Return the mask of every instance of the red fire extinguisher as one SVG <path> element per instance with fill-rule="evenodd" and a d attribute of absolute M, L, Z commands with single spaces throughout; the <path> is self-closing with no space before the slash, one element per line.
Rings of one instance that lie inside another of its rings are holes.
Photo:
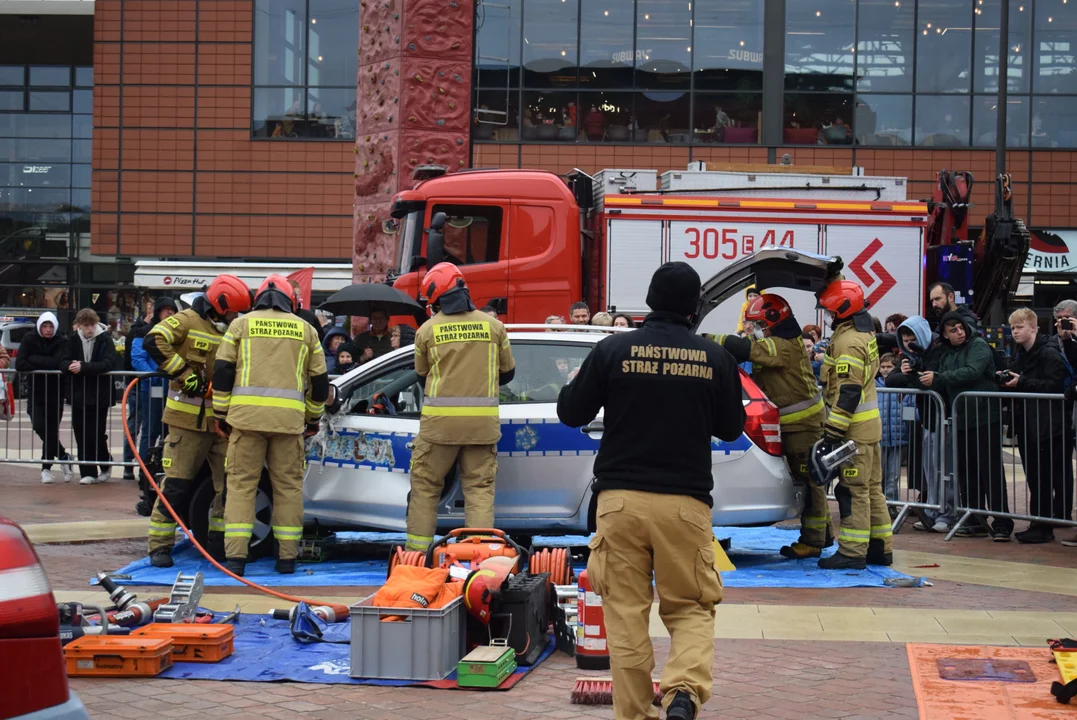
<path fill-rule="evenodd" d="M 602 602 L 602 598 L 594 592 L 589 582 L 586 569 L 578 575 L 578 605 L 576 645 L 575 657 L 578 669 L 595 670 L 606 670 L 610 668 L 610 659 L 607 643 Z"/>

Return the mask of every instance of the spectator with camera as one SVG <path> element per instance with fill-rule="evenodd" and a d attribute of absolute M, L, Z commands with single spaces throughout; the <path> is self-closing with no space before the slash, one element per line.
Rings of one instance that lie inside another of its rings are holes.
<path fill-rule="evenodd" d="M 1067 498 L 1072 501 L 1072 475 L 1063 471 L 1072 462 L 1064 453 L 1063 402 L 1055 400 L 1016 400 L 1012 402 L 1013 424 L 1030 493 L 1029 511 L 1031 515 L 1050 518 L 1069 519 L 1069 506 Z M 1035 311 L 1022 307 L 1011 314 L 1009 320 L 1016 349 L 1009 369 L 998 373 L 998 382 L 1002 387 L 1024 393 L 1058 394 L 1064 392 L 1068 373 L 1059 346 L 1038 333 L 1038 321 Z M 1015 534 L 1019 542 L 1034 544 L 1050 542 L 1054 539 L 1053 525 L 1043 522 L 1033 522 L 1027 530 Z"/>

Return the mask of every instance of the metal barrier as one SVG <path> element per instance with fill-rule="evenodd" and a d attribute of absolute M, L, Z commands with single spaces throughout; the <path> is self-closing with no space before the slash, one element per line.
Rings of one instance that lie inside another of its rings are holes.
<path fill-rule="evenodd" d="M 916 510 L 922 521 L 934 524 L 941 517 L 945 523 L 947 512 L 954 513 L 952 478 L 946 469 L 948 437 L 945 404 L 941 396 L 934 391 L 897 388 L 877 388 L 882 425 L 882 438 L 880 445 L 882 452 L 883 488 L 889 507 L 898 509 L 893 519 L 892 532 L 899 532 L 910 511 Z M 900 422 L 893 422 L 894 413 L 899 413 Z"/>
<path fill-rule="evenodd" d="M 53 370 L 20 373 L 9 369 L 0 371 L 15 396 L 13 417 L 2 424 L 3 443 L 0 447 L 0 462 L 49 466 L 73 466 L 74 478 L 88 477 L 107 479 L 113 467 L 136 468 L 137 462 L 128 447 L 121 423 L 120 405 L 124 390 L 133 378 L 140 381 L 129 395 L 127 412 L 129 426 L 140 443 L 140 452 L 147 452 L 163 431 L 161 421 L 168 382 L 153 373 L 131 372 L 115 372 L 85 376 Z"/>
<path fill-rule="evenodd" d="M 1052 526 L 1077 526 L 1071 514 L 1074 496 L 1074 434 L 1073 403 L 1065 401 L 1064 395 L 1009 392 L 964 392 L 954 398 L 951 443 L 961 516 L 945 539 L 949 539 L 975 516 L 978 525 L 986 525 L 986 517 L 992 517 L 992 528 L 1012 533 L 1014 519 Z"/>

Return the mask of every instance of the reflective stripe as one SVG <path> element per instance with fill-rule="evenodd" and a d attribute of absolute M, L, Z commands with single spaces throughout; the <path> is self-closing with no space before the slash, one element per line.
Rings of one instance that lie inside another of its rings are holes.
<path fill-rule="evenodd" d="M 193 415 L 197 415 L 203 412 L 202 398 L 178 398 L 171 396 L 166 399 L 165 408 Z M 206 417 L 213 418 L 215 414 L 211 405 L 206 405 L 204 411 Z"/>
<path fill-rule="evenodd" d="M 279 398 L 292 399 L 301 401 L 305 399 L 302 391 L 275 388 L 253 387 L 240 387 L 238 388 L 233 388 L 233 399 L 243 396 L 255 396 Z"/>
<path fill-rule="evenodd" d="M 211 517 L 209 521 L 209 531 L 214 532 L 223 532 L 226 528 L 223 518 L 215 518 Z"/>
<path fill-rule="evenodd" d="M 868 530 L 856 530 L 841 528 L 838 535 L 838 539 L 853 543 L 868 543 L 870 538 L 870 534 Z"/>
<path fill-rule="evenodd" d="M 793 423 L 808 417 L 823 409 L 824 405 L 822 395 L 817 392 L 814 396 L 806 400 L 795 403 L 779 409 L 780 419 L 782 423 Z"/>
<path fill-rule="evenodd" d="M 301 539 L 303 530 L 302 526 L 276 526 L 272 526 L 273 533 L 275 538 L 288 540 L 289 539 Z"/>
<path fill-rule="evenodd" d="M 487 393 L 489 397 L 493 398 L 497 396 L 497 384 L 495 376 L 496 374 L 497 360 L 496 347 L 491 343 L 487 345 L 488 353 L 488 366 L 487 371 L 488 375 L 487 382 Z"/>
<path fill-rule="evenodd" d="M 234 397 L 229 404 L 229 407 L 236 406 L 273 407 L 305 412 L 305 405 L 304 401 L 272 397 L 250 396 L 242 396 L 240 397 Z"/>
<path fill-rule="evenodd" d="M 174 335 L 168 327 L 160 323 L 148 332 L 147 335 L 157 334 L 162 336 L 170 345 L 175 343 Z"/>
<path fill-rule="evenodd" d="M 324 412 L 325 403 L 317 403 L 307 400 L 305 404 L 306 410 L 309 413 L 313 415 L 322 414 L 320 413 Z"/>
<path fill-rule="evenodd" d="M 230 523 L 225 525 L 225 537 L 250 537 L 253 533 L 253 523 L 248 524 L 240 523 Z"/>
<path fill-rule="evenodd" d="M 204 340 L 215 345 L 220 344 L 222 337 L 220 336 L 196 330 L 189 330 L 188 336 Z"/>
<path fill-rule="evenodd" d="M 161 367 L 163 371 L 171 375 L 175 374 L 184 367 L 185 363 L 184 359 L 177 354 L 173 354 Z"/>
<path fill-rule="evenodd" d="M 854 415 L 863 413 L 872 410 L 878 410 L 878 400 L 873 401 L 865 402 L 860 403 L 854 410 Z"/>
<path fill-rule="evenodd" d="M 235 339 L 234 335 L 230 332 L 226 332 L 222 339 L 222 342 L 232 345 L 235 345 Z"/>
<path fill-rule="evenodd" d="M 217 391 L 215 391 L 213 395 L 213 409 L 216 414 L 224 415 L 227 413 L 231 400 L 231 394 Z"/>
<path fill-rule="evenodd" d="M 424 406 L 445 407 L 497 407 L 499 403 L 498 397 L 432 397 L 424 399 Z"/>
<path fill-rule="evenodd" d="M 858 367 L 858 368 L 863 369 L 865 368 L 865 363 L 861 360 L 855 357 L 846 354 L 842 354 L 837 358 L 836 362 L 847 362 Z"/>
<path fill-rule="evenodd" d="M 886 524 L 882 525 L 872 525 L 870 531 L 870 537 L 873 539 L 878 539 L 890 537 L 892 536 L 892 528 L 890 524 Z"/>
<path fill-rule="evenodd" d="M 304 381 L 306 362 L 309 352 L 308 348 L 304 343 L 301 347 L 296 366 L 296 386 L 298 391 L 302 393 L 304 386 Z"/>
<path fill-rule="evenodd" d="M 762 341 L 766 348 L 768 355 L 775 357 L 777 356 L 777 349 L 773 339 L 771 338 L 764 338 Z"/>
<path fill-rule="evenodd" d="M 878 408 L 862 413 L 853 414 L 851 421 L 854 423 L 858 423 L 880 418 L 880 413 Z"/>
<path fill-rule="evenodd" d="M 421 415 L 426 416 L 444 416 L 467 417 L 498 417 L 500 410 L 496 407 L 432 407 L 424 404 Z"/>
<path fill-rule="evenodd" d="M 240 346 L 240 350 L 242 369 L 240 386 L 248 386 L 250 383 L 250 339 L 242 339 Z"/>
<path fill-rule="evenodd" d="M 430 537 L 414 535 L 410 533 L 406 535 L 406 541 L 405 550 L 416 550 L 425 551 L 433 540 L 434 538 Z"/>
<path fill-rule="evenodd" d="M 827 525 L 827 516 L 805 516 L 802 520 L 802 527 L 809 529 L 825 529 Z"/>
<path fill-rule="evenodd" d="M 320 344 L 316 344 L 314 349 L 313 354 L 317 355 L 318 354 L 324 354 L 322 348 Z"/>
<path fill-rule="evenodd" d="M 436 397 L 439 388 L 440 380 L 440 370 L 439 365 L 440 359 L 436 344 L 430 350 L 433 361 L 431 364 L 430 377 L 431 375 L 430 391 L 426 400 L 428 402 L 430 398 Z"/>
<path fill-rule="evenodd" d="M 149 536 L 158 536 L 165 537 L 175 535 L 177 524 L 170 522 L 159 522 L 151 521 L 148 533 Z"/>

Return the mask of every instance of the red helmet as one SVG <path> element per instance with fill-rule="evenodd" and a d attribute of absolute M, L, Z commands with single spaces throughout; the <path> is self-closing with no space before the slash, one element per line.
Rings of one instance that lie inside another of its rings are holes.
<path fill-rule="evenodd" d="M 293 313 L 296 308 L 296 303 L 292 287 L 288 278 L 282 275 L 274 273 L 270 275 L 261 283 L 255 296 L 256 300 L 266 292 L 275 291 L 284 296 Z"/>
<path fill-rule="evenodd" d="M 863 289 L 858 283 L 848 280 L 836 280 L 827 285 L 818 298 L 818 307 L 831 312 L 836 319 L 843 320 L 867 308 Z"/>
<path fill-rule="evenodd" d="M 750 302 L 744 314 L 744 320 L 757 323 L 766 328 L 772 328 L 782 321 L 792 317 L 792 310 L 787 301 L 779 295 L 771 294 L 761 295 Z"/>
<path fill-rule="evenodd" d="M 422 281 L 421 296 L 425 298 L 426 306 L 428 315 L 433 315 L 433 307 L 437 305 L 441 296 L 452 290 L 466 286 L 463 274 L 455 264 L 443 262 L 436 265 L 428 271 Z"/>
<path fill-rule="evenodd" d="M 243 313 L 250 310 L 253 298 L 250 290 L 244 282 L 236 276 L 228 274 L 223 274 L 216 277 L 209 285 L 205 292 L 205 297 L 213 309 L 222 317 L 229 312 Z"/>
<path fill-rule="evenodd" d="M 468 576 L 464 584 L 463 594 L 465 607 L 470 614 L 484 624 L 488 626 L 493 610 L 492 605 L 500 599 L 502 586 L 512 575 L 515 569 L 517 559 L 504 556 L 495 556 L 484 559 Z"/>

